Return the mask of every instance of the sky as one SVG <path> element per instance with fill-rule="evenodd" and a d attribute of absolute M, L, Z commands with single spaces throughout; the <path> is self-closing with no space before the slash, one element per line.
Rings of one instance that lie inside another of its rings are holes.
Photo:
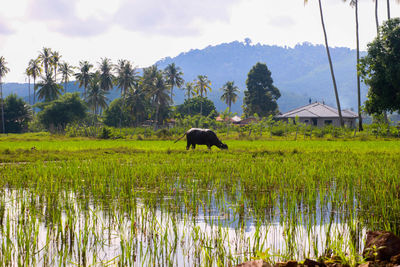
<path fill-rule="evenodd" d="M 193 49 L 200 49 L 212 45 L 250 38 L 253 43 L 294 47 L 297 43 L 308 42 L 322 45 L 324 41 L 317 0 L 309 0 L 306 6 L 302 0 L 141 0 L 0 0 L 0 55 L 6 58 L 10 71 L 2 82 L 23 82 L 28 81 L 24 73 L 30 59 L 36 58 L 43 47 L 49 47 L 62 55 L 61 60 L 76 66 L 84 59 L 97 66 L 101 58 L 110 58 L 114 63 L 119 59 L 131 60 L 137 67 L 146 67 L 165 57 L 173 57 Z M 354 9 L 346 2 L 338 0 L 321 0 L 327 29 L 329 45 L 334 47 L 339 46 L 355 48 L 355 22 Z M 361 49 L 366 50 L 367 44 L 376 36 L 376 31 L 373 0 L 359 0 L 360 32 Z M 387 18 L 386 1 L 379 0 L 379 17 L 381 22 Z M 400 6 L 395 0 L 391 0 L 391 17 L 400 17 Z"/>

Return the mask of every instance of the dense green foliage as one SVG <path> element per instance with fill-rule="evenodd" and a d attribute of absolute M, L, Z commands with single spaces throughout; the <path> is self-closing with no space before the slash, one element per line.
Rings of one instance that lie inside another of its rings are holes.
<path fill-rule="evenodd" d="M 27 130 L 28 126 L 28 123 L 31 119 L 31 110 L 28 104 L 25 102 L 15 94 L 12 94 L 5 98 L 4 105 L 4 109 L 5 129 L 6 133 L 20 133 Z M 2 125 L 1 118 L 0 116 L 0 125 Z"/>
<path fill-rule="evenodd" d="M 368 55 L 361 60 L 360 70 L 365 82 L 369 86 L 368 99 L 365 103 L 365 107 L 368 113 L 373 114 L 380 114 L 385 111 L 395 112 L 400 110 L 400 18 L 395 18 L 384 23 L 380 29 L 379 34 L 368 46 Z"/>
<path fill-rule="evenodd" d="M 278 106 L 276 102 L 281 95 L 278 89 L 273 84 L 271 73 L 268 68 L 266 64 L 262 63 L 258 63 L 248 72 L 248 77 L 246 81 L 246 85 L 247 89 L 244 93 L 245 95 L 244 100 L 244 113 L 248 116 L 252 116 L 254 113 L 261 117 L 266 117 L 270 115 L 275 115 L 278 111 Z"/>
<path fill-rule="evenodd" d="M 178 113 L 184 116 L 190 115 L 191 116 L 200 114 L 201 106 L 202 104 L 202 115 L 205 116 L 209 116 L 209 114 L 213 112 L 213 113 L 217 114 L 217 112 L 214 103 L 209 99 L 205 97 L 197 96 L 199 97 L 189 98 L 191 99 L 186 99 L 183 104 L 177 106 L 176 111 Z"/>
<path fill-rule="evenodd" d="M 68 123 L 71 123 L 82 120 L 86 117 L 86 104 L 80 98 L 78 93 L 68 93 L 55 100 L 50 102 L 42 106 L 43 110 L 38 113 L 39 120 L 47 129 L 51 129 L 52 127 L 64 129 Z"/>
<path fill-rule="evenodd" d="M 130 113 L 126 105 L 124 108 L 123 101 L 121 98 L 116 98 L 118 99 L 113 100 L 104 112 L 104 124 L 110 126 L 118 127 L 122 126 L 123 127 L 132 126 L 131 123 L 131 118 Z"/>

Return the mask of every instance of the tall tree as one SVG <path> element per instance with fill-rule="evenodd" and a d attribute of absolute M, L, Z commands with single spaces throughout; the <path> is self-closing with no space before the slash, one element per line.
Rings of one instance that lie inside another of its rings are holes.
<path fill-rule="evenodd" d="M 126 60 L 119 60 L 117 66 L 115 67 L 116 75 L 115 79 L 115 83 L 117 87 L 121 89 L 121 96 L 124 100 L 125 99 L 128 91 L 129 91 L 129 89 L 134 87 L 138 81 L 138 77 L 136 69 L 132 66 L 131 62 L 130 62 Z"/>
<path fill-rule="evenodd" d="M 194 83 L 192 82 L 187 82 L 185 88 L 185 97 L 186 95 L 187 99 L 189 99 L 193 96 L 195 96 L 194 87 Z"/>
<path fill-rule="evenodd" d="M 40 65 L 40 60 L 38 59 L 31 59 L 28 64 L 29 73 L 33 79 L 33 87 L 34 91 L 33 96 L 33 106 L 36 102 L 36 80 L 42 73 L 42 69 Z"/>
<path fill-rule="evenodd" d="M 49 102 L 55 100 L 61 95 L 62 88 L 63 87 L 56 83 L 57 82 L 53 79 L 51 71 L 47 76 L 42 76 L 42 81 L 37 84 L 36 85 L 38 89 L 38 97 L 39 99 L 43 99 L 45 102 Z"/>
<path fill-rule="evenodd" d="M 113 88 L 113 84 L 114 76 L 112 72 L 113 67 L 110 59 L 106 58 L 102 58 L 100 63 L 99 64 L 100 82 L 100 86 L 102 90 L 106 91 L 106 92 L 111 90 Z"/>
<path fill-rule="evenodd" d="M 211 93 L 211 82 L 206 75 L 198 75 L 197 79 L 195 82 L 195 89 L 198 96 L 199 94 L 201 98 L 203 98 L 203 94 L 207 95 L 207 91 L 210 91 Z M 202 115 L 202 103 L 201 101 L 200 112 L 201 117 Z"/>
<path fill-rule="evenodd" d="M 1 101 L 2 125 L 3 135 L 5 132 L 5 128 L 4 111 L 4 107 L 3 90 L 2 85 L 4 76 L 10 71 L 8 67 L 7 68 L 7 63 L 4 57 L 2 56 L 0 56 L 0 95 Z"/>
<path fill-rule="evenodd" d="M 159 113 L 161 108 L 164 107 L 168 107 L 171 101 L 171 100 L 168 93 L 169 90 L 169 86 L 166 82 L 161 71 L 157 71 L 153 79 L 149 85 L 148 83 L 147 91 L 149 95 L 153 99 L 153 103 L 155 106 L 155 118 L 154 129 L 156 130 L 159 123 Z"/>
<path fill-rule="evenodd" d="M 321 22 L 323 30 L 325 43 L 326 50 L 328 58 L 330 69 L 333 85 L 335 94 L 337 107 L 341 126 L 344 126 L 344 123 L 341 111 L 340 102 L 337 88 L 336 81 L 334 73 L 332 61 L 329 49 L 328 40 L 325 26 L 322 8 L 321 0 L 318 0 Z M 304 0 L 304 3 L 307 4 L 309 0 Z"/>
<path fill-rule="evenodd" d="M 29 66 L 28 66 L 25 71 L 25 75 L 27 76 L 28 80 L 28 101 L 29 105 L 33 104 L 31 102 L 31 85 L 30 80 L 31 76 Z"/>
<path fill-rule="evenodd" d="M 88 104 L 88 105 L 92 110 L 94 115 L 96 116 L 99 114 L 100 108 L 104 110 L 107 106 L 107 102 L 108 100 L 106 96 L 107 92 L 103 90 L 100 86 L 100 76 L 98 72 L 96 72 L 92 79 L 91 79 L 89 83 L 87 96 L 85 100 Z"/>
<path fill-rule="evenodd" d="M 245 96 L 243 101 L 244 105 L 244 112 L 247 116 L 251 116 L 256 113 L 259 117 L 265 117 L 276 114 L 278 111 L 278 106 L 276 102 L 281 95 L 278 89 L 273 84 L 273 80 L 270 72 L 266 64 L 262 63 L 258 63 L 252 67 L 247 76 L 246 85 L 247 89 L 248 90 L 244 91 Z"/>
<path fill-rule="evenodd" d="M 240 91 L 238 87 L 234 85 L 234 81 L 227 81 L 229 82 L 225 83 L 221 89 L 219 89 L 223 91 L 222 97 L 221 95 L 221 100 L 225 102 L 228 106 L 229 110 L 230 113 L 231 111 L 231 105 L 237 101 L 238 95 L 238 94 Z"/>
<path fill-rule="evenodd" d="M 364 81 L 369 87 L 365 108 L 369 114 L 381 114 L 386 111 L 393 112 L 400 111 L 400 77 L 399 73 L 400 67 L 400 18 L 395 18 L 384 22 L 380 29 L 379 34 L 368 46 L 368 54 L 360 60 L 359 70 Z"/>
<path fill-rule="evenodd" d="M 166 81 L 167 83 L 170 87 L 171 92 L 171 96 L 170 96 L 172 103 L 173 101 L 173 89 L 175 86 L 179 88 L 181 88 L 184 83 L 184 79 L 182 78 L 183 74 L 183 73 L 181 70 L 181 68 L 176 66 L 175 63 L 171 63 L 165 68 L 164 72 L 166 77 Z"/>
<path fill-rule="evenodd" d="M 64 62 L 60 64 L 59 69 L 61 73 L 62 77 L 61 82 L 65 83 L 64 84 L 64 93 L 68 92 L 67 91 L 67 85 L 69 81 L 69 79 L 73 74 L 74 76 L 74 70 L 75 68 L 71 65 L 66 62 Z"/>
<path fill-rule="evenodd" d="M 358 66 L 360 61 L 360 55 L 359 34 L 359 26 L 358 5 L 358 0 L 350 0 L 350 5 L 355 8 L 355 15 L 356 35 L 356 49 L 357 57 L 356 66 Z M 357 78 L 357 91 L 358 109 L 358 113 L 359 131 L 363 131 L 362 117 L 361 114 L 362 113 L 361 106 L 361 99 L 360 80 L 360 76 L 358 71 L 356 72 Z"/>
<path fill-rule="evenodd" d="M 20 133 L 28 129 L 28 123 L 31 119 L 31 112 L 30 107 L 23 99 L 19 97 L 15 94 L 11 94 L 6 97 L 4 107 L 4 114 L 5 128 L 7 133 Z"/>
<path fill-rule="evenodd" d="M 40 52 L 38 57 L 39 61 L 42 65 L 44 67 L 45 77 L 47 77 L 49 73 L 50 72 L 51 72 L 52 57 L 52 53 L 51 48 L 49 48 L 43 47 L 42 51 Z"/>
<path fill-rule="evenodd" d="M 80 68 L 80 72 L 76 73 L 75 72 L 76 84 L 78 81 L 80 89 L 83 85 L 84 91 L 84 98 L 86 98 L 86 94 L 87 88 L 91 79 L 93 75 L 94 74 L 90 72 L 90 69 L 94 66 L 87 61 L 80 61 L 79 63 L 80 65 L 79 70 Z"/>
<path fill-rule="evenodd" d="M 54 71 L 54 78 L 57 83 L 57 72 L 59 65 L 60 67 L 60 63 L 61 57 L 62 57 L 58 51 L 52 51 L 51 54 L 51 64 Z"/>
<path fill-rule="evenodd" d="M 147 105 L 148 107 L 148 102 L 140 86 L 136 88 L 130 88 L 127 93 L 126 104 L 128 109 L 130 110 L 131 116 L 134 116 L 136 125 L 140 122 L 145 120 L 146 110 Z"/>

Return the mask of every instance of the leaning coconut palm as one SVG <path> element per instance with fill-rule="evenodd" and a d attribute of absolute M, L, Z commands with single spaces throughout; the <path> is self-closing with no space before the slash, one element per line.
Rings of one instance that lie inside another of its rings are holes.
<path fill-rule="evenodd" d="M 148 86 L 147 91 L 149 96 L 153 98 L 153 105 L 154 103 L 156 109 L 155 116 L 154 130 L 156 130 L 159 123 L 159 112 L 162 106 L 163 107 L 168 107 L 171 101 L 171 100 L 168 93 L 169 89 L 168 85 L 164 79 L 162 72 L 158 71 L 155 76 L 152 82 Z"/>
<path fill-rule="evenodd" d="M 43 98 L 44 102 L 48 102 L 52 101 L 56 99 L 61 95 L 62 87 L 62 86 L 56 83 L 52 76 L 52 73 L 48 73 L 48 75 L 42 77 L 42 81 L 35 86 L 38 88 L 38 99 L 42 100 Z"/>
<path fill-rule="evenodd" d="M 100 85 L 101 89 L 105 91 L 109 91 L 113 88 L 113 84 L 114 76 L 112 73 L 112 69 L 113 67 L 110 59 L 106 58 L 102 58 L 100 63 L 99 64 L 100 81 Z"/>
<path fill-rule="evenodd" d="M 57 83 L 57 72 L 58 68 L 60 65 L 61 56 L 58 51 L 52 51 L 51 56 L 51 64 L 54 71 L 54 78 Z"/>
<path fill-rule="evenodd" d="M 330 53 L 329 48 L 326 30 L 324 20 L 321 1 L 322 0 L 318 0 L 321 22 L 323 30 L 325 43 L 326 50 L 328 58 L 330 69 L 333 85 L 335 94 L 338 113 L 340 119 L 340 123 L 343 128 L 344 124 L 344 123 L 341 111 L 340 102 L 337 88 L 336 81 L 334 73 L 333 66 Z M 304 0 L 304 4 L 308 4 L 308 0 Z"/>
<path fill-rule="evenodd" d="M 42 71 L 42 69 L 40 65 L 40 60 L 38 59 L 31 59 L 28 64 L 28 68 L 30 76 L 33 78 L 33 90 L 34 88 L 33 97 L 33 106 L 36 102 L 36 79 L 41 75 Z M 34 112 L 34 109 L 33 110 Z"/>
<path fill-rule="evenodd" d="M 100 110 L 105 109 L 107 106 L 107 102 L 108 100 L 106 96 L 107 92 L 100 88 L 100 76 L 98 72 L 96 72 L 92 79 L 91 79 L 89 83 L 87 96 L 85 100 L 88 104 L 89 106 L 92 110 L 94 116 L 96 116 L 100 114 Z"/>
<path fill-rule="evenodd" d="M 167 84 L 170 86 L 171 93 L 170 97 L 172 102 L 173 102 L 173 89 L 175 86 L 179 88 L 181 88 L 184 83 L 184 79 L 182 78 L 183 74 L 183 73 L 181 70 L 181 68 L 176 66 L 175 63 L 170 63 L 164 70 L 164 72 L 166 79 Z"/>
<path fill-rule="evenodd" d="M 224 91 L 220 99 L 225 102 L 228 106 L 229 110 L 228 108 L 229 114 L 231 111 L 231 105 L 236 102 L 238 97 L 238 93 L 240 92 L 239 88 L 236 86 L 235 86 L 233 81 L 228 81 L 220 90 Z"/>
<path fill-rule="evenodd" d="M 204 94 L 207 95 L 207 93 L 208 89 L 211 93 L 211 83 L 208 79 L 208 77 L 204 75 L 198 75 L 198 79 L 195 82 L 195 87 L 197 95 L 200 95 L 202 99 Z M 202 117 L 202 106 L 203 98 L 201 101 L 200 104 L 200 114 Z"/>
<path fill-rule="evenodd" d="M 62 75 L 61 82 L 65 83 L 64 84 L 64 93 L 68 92 L 67 91 L 67 83 L 69 82 L 69 78 L 74 74 L 74 69 L 76 68 L 66 62 L 64 62 L 60 64 L 59 69 Z"/>
<path fill-rule="evenodd" d="M 91 64 L 87 61 L 80 61 L 80 68 L 79 66 L 80 72 L 76 73 L 75 74 L 76 81 L 75 84 L 78 83 L 79 83 L 79 87 L 80 89 L 83 85 L 84 91 L 83 95 L 85 99 L 86 98 L 86 94 L 87 88 L 93 75 L 90 71 L 93 66 L 92 64 Z"/>
<path fill-rule="evenodd" d="M 51 48 L 49 48 L 43 47 L 42 51 L 40 52 L 39 53 L 38 59 L 44 68 L 45 76 L 46 77 L 48 76 L 49 72 L 53 72 L 51 70 L 52 56 L 52 52 Z"/>
<path fill-rule="evenodd" d="M 4 111 L 4 105 L 3 92 L 2 85 L 4 76 L 11 70 L 6 66 L 8 64 L 3 56 L 0 56 L 0 95 L 1 106 L 1 110 L 2 116 L 1 114 L 2 124 L 3 135 L 5 132 L 5 128 Z"/>

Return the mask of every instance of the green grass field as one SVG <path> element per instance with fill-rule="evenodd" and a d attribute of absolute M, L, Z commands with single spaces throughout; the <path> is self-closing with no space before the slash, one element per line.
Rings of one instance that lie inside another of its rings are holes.
<path fill-rule="evenodd" d="M 186 152 L 186 142 L 181 141 L 175 144 L 171 141 L 103 140 L 58 137 L 45 134 L 0 136 L 0 265 L 16 265 L 22 261 L 29 265 L 110 264 L 131 265 L 230 266 L 252 258 L 261 258 L 272 261 L 334 255 L 352 265 L 363 260 L 359 256 L 366 230 L 388 230 L 400 234 L 400 142 L 394 140 L 354 141 L 335 140 L 300 141 L 270 140 L 225 140 L 230 150 L 222 151 L 214 147 L 209 152 L 204 145 Z"/>

